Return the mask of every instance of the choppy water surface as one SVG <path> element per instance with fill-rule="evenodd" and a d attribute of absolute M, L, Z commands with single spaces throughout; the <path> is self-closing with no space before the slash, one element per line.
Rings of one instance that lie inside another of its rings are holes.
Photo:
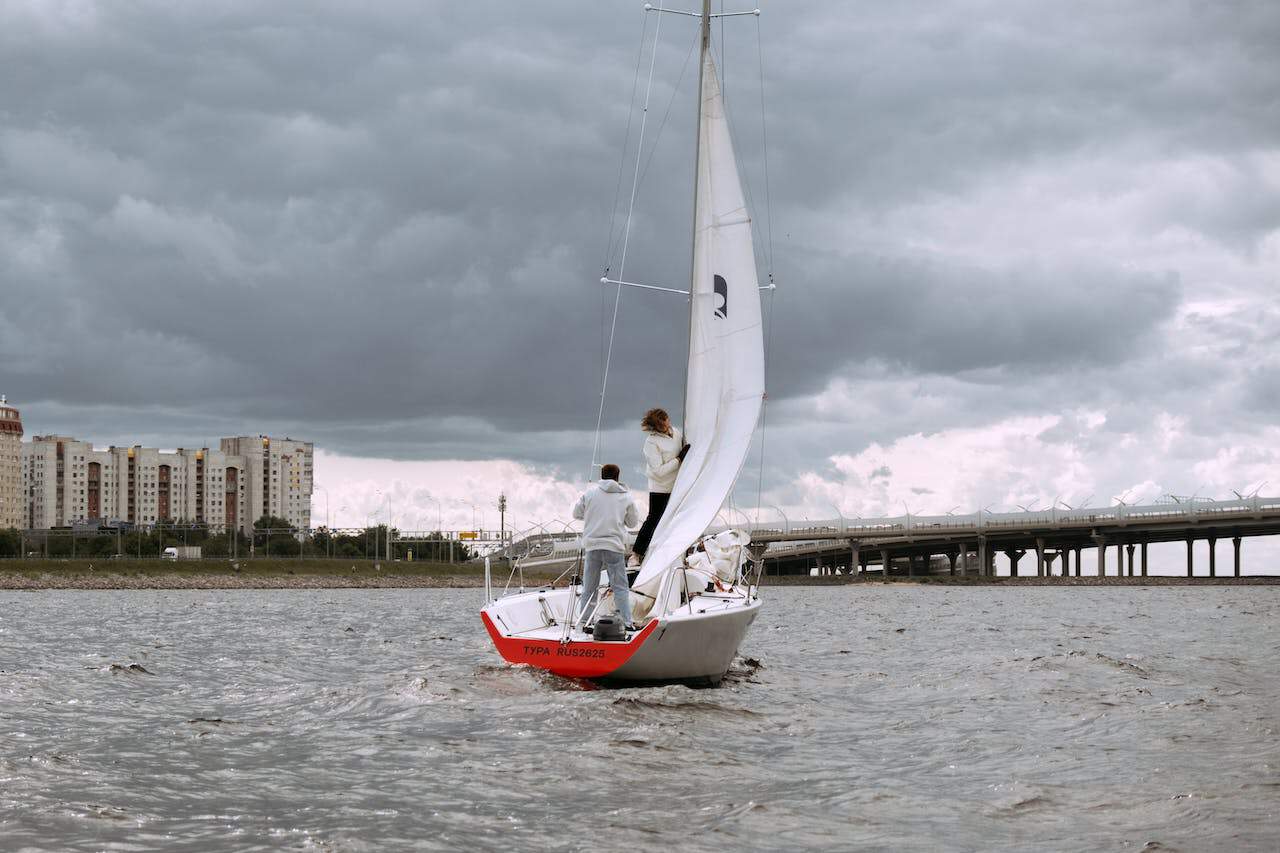
<path fill-rule="evenodd" d="M 885 849 L 1276 849 L 1280 839 L 1280 588 L 956 589 L 870 586 L 773 589 L 726 686 L 710 691 L 679 687 L 601 690 L 501 664 L 477 620 L 478 590 L 0 593 L 0 850 L 446 849 L 874 848 Z"/>

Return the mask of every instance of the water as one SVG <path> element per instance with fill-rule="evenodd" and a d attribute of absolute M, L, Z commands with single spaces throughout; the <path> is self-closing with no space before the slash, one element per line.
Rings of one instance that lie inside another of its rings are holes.
<path fill-rule="evenodd" d="M 0 850 L 124 850 L 660 849 L 797 848 L 915 850 L 1276 849 L 1280 842 L 1280 588 L 954 589 L 872 586 L 768 589 L 766 606 L 724 687 L 601 690 L 501 664 L 479 628 L 477 590 L 52 592 L 0 594 Z"/>

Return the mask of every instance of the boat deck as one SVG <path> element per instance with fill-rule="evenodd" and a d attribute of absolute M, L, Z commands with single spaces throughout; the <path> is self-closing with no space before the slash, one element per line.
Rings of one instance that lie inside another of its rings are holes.
<path fill-rule="evenodd" d="M 570 630 L 566 639 L 563 617 L 564 605 L 545 593 L 540 593 L 547 606 L 543 609 L 544 624 L 522 630 L 507 630 L 506 624 L 502 625 L 504 635 L 513 638 L 560 642 L 598 642 L 594 636 L 575 627 Z M 688 602 L 665 616 L 666 620 L 685 618 L 697 615 L 703 615 L 742 606 L 749 600 L 745 590 L 737 588 L 726 592 L 704 593 L 692 597 Z M 642 630 L 654 617 L 636 621 L 637 628 Z M 626 633 L 625 639 L 611 642 L 629 642 L 639 631 Z"/>

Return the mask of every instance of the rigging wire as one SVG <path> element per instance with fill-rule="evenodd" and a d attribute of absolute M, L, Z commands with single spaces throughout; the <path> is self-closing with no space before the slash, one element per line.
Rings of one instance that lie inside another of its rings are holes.
<path fill-rule="evenodd" d="M 614 237 L 623 176 L 633 120 L 635 103 L 647 29 L 647 12 L 642 12 L 642 30 L 637 50 L 637 56 L 623 145 L 619 157 L 619 164 L 615 186 L 615 194 L 611 208 L 611 215 L 603 262 L 605 276 L 609 274 L 614 245 Z M 604 288 L 600 288 L 600 352 L 599 361 L 602 371 L 605 359 L 606 341 L 604 327 L 606 311 L 606 296 Z M 605 378 L 602 372 L 600 382 L 604 382 Z"/>
<path fill-rule="evenodd" d="M 607 273 L 610 267 L 613 253 L 617 211 L 630 137 L 640 70 L 647 27 L 647 13 L 642 13 L 642 28 L 635 69 L 623 145 L 619 158 L 619 166 L 615 186 L 615 194 L 611 209 L 611 215 L 604 259 L 604 267 Z"/>
<path fill-rule="evenodd" d="M 658 7 L 659 16 L 655 25 L 648 79 L 646 87 L 637 146 L 636 162 L 627 216 L 623 228 L 623 242 L 619 263 L 618 282 L 625 281 L 625 265 L 637 188 L 640 175 L 640 156 L 642 152 L 652 85 L 661 31 L 663 4 L 660 0 Z M 616 327 L 623 284 L 619 283 L 616 287 L 616 293 L 609 333 L 602 380 L 598 415 L 588 479 L 594 475 L 598 457 L 609 370 L 616 332 Z"/>
<path fill-rule="evenodd" d="M 764 174 L 767 240 L 767 251 L 766 255 L 769 283 L 769 317 L 767 323 L 764 355 L 765 385 L 767 390 L 769 360 L 772 349 L 772 334 L 774 317 L 776 312 L 776 289 L 774 285 L 774 255 L 769 173 L 768 164 L 767 126 L 765 112 L 764 66 L 760 18 L 756 15 L 762 147 Z M 767 391 L 761 403 L 760 430 L 760 456 L 757 489 L 757 525 L 759 522 L 765 459 L 766 422 L 768 397 Z"/>
<path fill-rule="evenodd" d="M 761 105 L 760 109 L 766 208 L 768 254 L 767 259 L 770 281 L 773 282 L 773 243 L 772 220 L 768 158 L 767 126 L 765 113 L 764 65 L 761 34 L 759 17 L 756 17 L 757 33 L 758 63 L 760 79 L 760 97 Z"/>
<path fill-rule="evenodd" d="M 725 33 L 724 0 L 720 1 L 720 10 L 721 16 L 719 20 L 720 25 L 721 81 L 721 88 L 722 96 L 727 102 L 727 97 L 724 92 L 726 87 L 727 71 L 727 45 L 725 39 Z"/>
<path fill-rule="evenodd" d="M 675 100 L 678 95 L 695 47 L 699 44 L 698 34 L 695 30 L 695 37 L 692 41 L 666 107 L 661 121 L 656 132 L 643 168 L 640 170 L 639 181 L 644 182 L 654 158 L 664 130 L 667 125 Z M 623 236 L 619 233 L 617 240 L 611 244 L 609 255 L 611 258 Z"/>

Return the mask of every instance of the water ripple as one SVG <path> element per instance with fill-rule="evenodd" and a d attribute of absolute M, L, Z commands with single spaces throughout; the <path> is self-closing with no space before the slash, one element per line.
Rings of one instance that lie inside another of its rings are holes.
<path fill-rule="evenodd" d="M 468 590 L 325 590 L 0 593 L 0 848 L 18 850 L 185 850 L 594 849 L 600 846 L 694 850 L 807 848 L 920 850 L 1277 849 L 1280 756 L 1273 708 L 1280 707 L 1280 588 L 1013 589 L 866 587 L 776 589 L 721 688 L 652 687 L 611 689 L 500 663 L 479 625 L 476 593 Z"/>

